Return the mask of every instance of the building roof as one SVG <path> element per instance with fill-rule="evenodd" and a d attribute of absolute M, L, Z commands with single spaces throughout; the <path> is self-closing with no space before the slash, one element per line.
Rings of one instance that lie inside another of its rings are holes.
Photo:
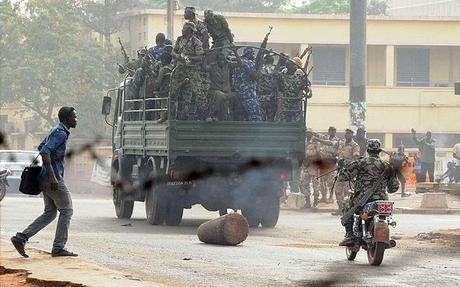
<path fill-rule="evenodd" d="M 258 18 L 289 19 L 296 19 L 329 20 L 348 20 L 350 15 L 336 15 L 314 14 L 293 14 L 271 13 L 254 13 L 232 12 L 216 12 L 230 18 Z M 423 21 L 456 22 L 460 22 L 460 13 L 459 16 L 409 16 L 397 15 L 381 16 L 369 15 L 367 20 L 374 21 Z M 127 16 L 146 15 L 166 15 L 166 10 L 162 9 L 133 9 L 122 13 Z M 183 10 L 175 11 L 175 15 L 181 15 Z M 205 14 L 201 11 L 196 12 L 200 15 Z"/>

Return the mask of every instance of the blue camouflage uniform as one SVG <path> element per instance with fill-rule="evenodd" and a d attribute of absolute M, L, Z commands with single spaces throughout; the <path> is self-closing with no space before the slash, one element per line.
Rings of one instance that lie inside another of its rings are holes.
<path fill-rule="evenodd" d="M 255 61 L 242 57 L 241 60 L 241 65 L 234 70 L 233 75 L 234 87 L 237 95 L 241 100 L 244 108 L 246 112 L 246 119 L 250 121 L 260 121 L 262 120 L 260 108 L 256 93 L 256 82 L 251 79 L 251 74 L 256 72 Z"/>

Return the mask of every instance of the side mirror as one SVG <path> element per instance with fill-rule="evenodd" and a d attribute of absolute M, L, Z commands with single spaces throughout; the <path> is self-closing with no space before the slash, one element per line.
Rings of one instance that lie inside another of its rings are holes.
<path fill-rule="evenodd" d="M 101 113 L 104 115 L 109 115 L 111 110 L 111 97 L 107 96 L 106 96 L 103 98 L 102 109 Z"/>

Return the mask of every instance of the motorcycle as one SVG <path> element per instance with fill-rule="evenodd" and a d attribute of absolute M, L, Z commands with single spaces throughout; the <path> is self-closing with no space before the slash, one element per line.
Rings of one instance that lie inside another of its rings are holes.
<path fill-rule="evenodd" d="M 362 248 L 367 251 L 368 262 L 371 265 L 377 266 L 381 264 L 383 260 L 385 250 L 396 246 L 396 241 L 390 239 L 390 233 L 389 226 L 396 227 L 396 222 L 392 219 L 393 203 L 392 201 L 378 200 L 366 204 L 361 211 L 354 215 L 354 225 L 353 227 L 354 239 L 346 248 L 346 255 L 348 260 L 353 261 L 356 257 L 358 251 Z"/>
<path fill-rule="evenodd" d="M 5 170 L 1 170 L 0 173 L 0 203 L 4 197 L 5 196 L 8 185 L 7 177 L 10 175 L 11 175 L 11 171 L 7 169 Z"/>

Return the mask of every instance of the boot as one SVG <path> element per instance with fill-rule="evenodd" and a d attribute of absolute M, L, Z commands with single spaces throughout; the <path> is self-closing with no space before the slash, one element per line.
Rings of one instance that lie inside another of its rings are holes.
<path fill-rule="evenodd" d="M 354 238 L 353 229 L 353 223 L 348 223 L 343 227 L 345 227 L 346 233 L 344 238 L 339 244 L 339 246 L 347 246 L 352 243 Z"/>
<path fill-rule="evenodd" d="M 313 204 L 313 208 L 316 208 L 314 209 L 318 208 L 319 201 L 318 198 L 315 198 Z"/>

